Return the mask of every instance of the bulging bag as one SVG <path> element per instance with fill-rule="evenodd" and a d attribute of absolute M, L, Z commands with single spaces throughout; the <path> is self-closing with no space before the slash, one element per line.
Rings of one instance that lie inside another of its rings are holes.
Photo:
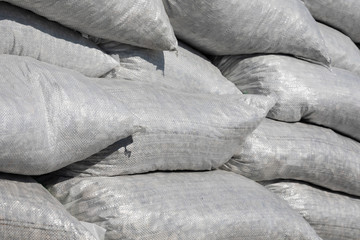
<path fill-rule="evenodd" d="M 360 141 L 360 77 L 348 71 L 337 68 L 328 69 L 320 65 L 311 63 L 287 56 L 277 55 L 260 55 L 247 57 L 241 56 L 228 56 L 215 58 L 214 62 L 220 69 L 224 75 L 238 87 L 242 92 L 247 93 L 265 95 L 272 95 L 277 99 L 277 103 L 269 112 L 268 117 L 281 121 L 292 122 L 296 122 L 302 120 L 331 128 L 343 134 Z"/>
<path fill-rule="evenodd" d="M 95 44 L 81 36 L 82 35 L 57 23 L 50 21 L 31 12 L 11 5 L 4 2 L 0 2 L 0 54 L 8 54 L 32 57 L 38 60 L 63 67 L 75 70 L 84 74 L 90 77 L 98 77 L 103 75 L 119 65 L 115 60 L 100 50 Z"/>
<path fill-rule="evenodd" d="M 192 93 L 236 94 L 240 94 L 240 92 L 232 82 L 228 81 L 214 65 L 201 54 L 183 43 L 179 43 L 178 52 L 160 51 L 145 49 L 112 42 L 99 45 L 121 64 L 104 77 L 124 79 L 134 81 L 141 81 L 163 86 L 180 91 Z"/>
<path fill-rule="evenodd" d="M 77 72 L 41 62 L 31 58 L 0 54 L 0 171 L 26 175 L 34 175 L 43 174 L 57 170 L 69 164 L 86 158 L 115 142 L 132 134 L 137 129 L 134 125 L 134 116 L 128 110 L 124 104 L 108 94 L 97 85 L 94 80 L 86 77 Z"/>
<path fill-rule="evenodd" d="M 140 120 L 138 124 L 146 129 L 134 134 L 130 137 L 121 140 L 83 161 L 71 165 L 59 171 L 57 175 L 68 176 L 109 176 L 131 174 L 162 170 L 209 170 L 220 166 L 231 158 L 237 148 L 257 126 L 274 104 L 274 99 L 268 97 L 252 95 L 237 95 L 190 94 L 162 88 L 149 84 L 134 81 L 106 79 L 99 79 L 99 85 L 123 103 L 126 103 L 127 108 Z"/>
<path fill-rule="evenodd" d="M 286 201 L 291 207 L 305 218 L 315 230 L 320 237 L 325 240 L 358 240 L 360 235 L 360 198 L 339 194 L 335 192 L 330 192 L 320 188 L 299 182 L 279 182 L 266 185 L 266 187 Z"/>
<path fill-rule="evenodd" d="M 327 46 L 332 66 L 348 70 L 360 76 L 360 51 L 358 48 L 350 38 L 337 30 L 320 23 L 319 22 L 319 27 L 322 34 L 324 38 L 325 44 Z"/>
<path fill-rule="evenodd" d="M 301 123 L 288 123 L 265 119 L 253 133 L 246 139 L 245 143 L 238 147 L 238 151 L 229 162 L 225 163 L 222 168 L 242 175 L 256 181 L 272 180 L 279 179 L 291 179 L 302 180 L 308 182 L 334 190 L 360 196 L 360 143 L 349 138 L 340 135 L 327 128 Z"/>
<path fill-rule="evenodd" d="M 348 0 L 344 1 L 334 0 L 302 0 L 311 13 L 314 17 L 314 18 L 331 26 L 341 31 L 347 35 L 355 42 L 360 43 L 360 28 L 358 27 L 358 23 L 360 20 L 360 2 L 357 0 Z"/>
<path fill-rule="evenodd" d="M 3 240 L 26 239 L 36 239 L 59 240 L 68 239 L 91 240 L 102 240 L 102 238 L 98 238 L 92 235 L 77 219 L 70 215 L 62 205 L 42 186 L 29 177 L 0 173 L 0 212 L 1 216 L 0 223 L 0 238 Z"/>
<path fill-rule="evenodd" d="M 98 224 L 106 229 L 106 239 L 112 240 L 123 239 L 205 239 L 209 240 L 228 239 L 235 239 L 252 240 L 256 239 L 271 240 L 275 239 L 302 240 L 321 240 L 314 231 L 304 219 L 290 208 L 285 202 L 258 184 L 239 175 L 223 171 L 211 171 L 208 172 L 154 173 L 128 176 L 77 178 L 57 182 L 48 185 L 50 191 L 66 208 L 76 218 Z"/>
<path fill-rule="evenodd" d="M 210 2 L 206 0 L 163 0 L 167 12 L 171 23 L 178 38 L 204 52 L 213 55 L 228 55 L 262 53 L 278 53 L 289 54 L 308 59 L 328 65 L 330 60 L 322 37 L 315 21 L 301 1 L 297 0 L 236 0 L 232 1 L 214 0 Z"/>
<path fill-rule="evenodd" d="M 71 0 L 62 1 L 54 0 L 5 0 L 5 1 L 23 8 L 27 9 L 58 23 L 86 34 L 96 37 L 152 49 L 165 50 L 175 50 L 177 45 L 177 41 L 161 0 L 151 0 L 153 1 L 141 0 L 126 1 L 120 0 L 108 0 L 104 1 L 82 0 L 83 1 Z"/>

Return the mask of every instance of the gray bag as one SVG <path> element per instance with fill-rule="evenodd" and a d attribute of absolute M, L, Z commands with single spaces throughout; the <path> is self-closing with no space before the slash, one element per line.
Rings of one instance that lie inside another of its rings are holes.
<path fill-rule="evenodd" d="M 124 104 L 118 101 L 96 85 L 93 80 L 71 70 L 40 62 L 32 58 L 9 55 L 0 55 L 0 171 L 28 175 L 44 174 L 61 168 L 69 164 L 86 158 L 97 152 L 118 140 L 131 135 L 136 129 L 133 122 L 135 118 L 127 109 Z"/>
<path fill-rule="evenodd" d="M 302 0 L 313 16 L 318 20 L 336 28 L 348 35 L 354 42 L 360 42 L 360 30 L 359 26 L 360 16 L 360 1 L 356 0 Z"/>
<path fill-rule="evenodd" d="M 273 55 L 247 57 L 245 60 L 243 56 L 229 56 L 216 58 L 214 62 L 228 79 L 236 84 L 239 89 L 245 93 L 249 93 L 265 95 L 274 95 L 277 99 L 277 103 L 273 109 L 269 112 L 268 117 L 278 120 L 292 122 L 303 120 L 328 127 L 356 139 L 360 142 L 360 78 L 352 73 L 348 71 L 336 68 L 328 69 L 322 66 L 297 59 L 289 56 Z"/>
<path fill-rule="evenodd" d="M 72 30 L 66 28 L 59 24 L 52 22 L 29 11 L 16 7 L 4 2 L 0 2 L 0 54 L 8 54 L 26 56 L 32 57 L 38 60 L 78 71 L 90 77 L 98 77 L 106 73 L 115 67 L 119 65 L 114 59 L 104 53 L 92 42 L 84 38 L 78 33 Z"/>
<path fill-rule="evenodd" d="M 209 54 L 216 55 L 250 54 L 257 53 L 280 53 L 289 54 L 327 64 L 329 64 L 329 57 L 322 37 L 316 23 L 304 5 L 298 0 L 236 0 L 232 1 L 214 0 L 210 3 L 206 0 L 163 0 L 167 12 L 171 23 L 178 38 L 204 52 Z"/>
<path fill-rule="evenodd" d="M 68 0 L 64 1 L 52 0 L 3 0 L 34 12 L 49 19 L 86 34 L 97 37 L 152 49 L 167 50 L 174 50 L 178 44 L 161 0 L 134 0 L 130 1 L 118 0 L 95 1 L 91 0 Z"/>
<path fill-rule="evenodd" d="M 192 92 L 224 94 L 234 94 L 240 92 L 235 85 L 226 79 L 215 66 L 214 66 L 203 56 L 198 52 L 183 44 L 179 44 L 178 52 L 158 51 L 134 47 L 127 45 L 115 43 L 101 44 L 102 48 L 120 62 L 121 65 L 109 73 L 106 77 L 116 78 L 148 82 L 154 84 L 175 89 L 179 91 Z"/>
<path fill-rule="evenodd" d="M 25 239 L 67 240 L 101 240 L 94 236 L 76 219 L 68 213 L 65 209 L 46 189 L 29 177 L 19 176 L 1 173 L 0 176 L 0 238 L 3 240 Z"/>
<path fill-rule="evenodd" d="M 288 202 L 289 205 L 306 219 L 315 230 L 319 236 L 325 240 L 358 240 L 360 236 L 360 198 L 343 195 L 333 192 L 329 192 L 319 188 L 298 182 L 278 182 L 266 186 L 268 189 L 275 193 Z"/>
<path fill-rule="evenodd" d="M 280 179 L 293 179 L 302 180 L 334 190 L 356 195 L 360 195 L 360 143 L 349 138 L 344 137 L 336 133 L 329 129 L 302 123 L 287 123 L 266 119 L 260 125 L 247 139 L 243 145 L 239 147 L 237 152 L 230 161 L 224 164 L 223 169 L 235 172 L 256 181 Z"/>
<path fill-rule="evenodd" d="M 359 76 L 360 76 L 360 51 L 358 48 L 350 38 L 337 30 L 320 23 L 319 24 L 319 28 L 324 38 L 325 43 L 328 49 L 331 60 L 331 65 L 335 67 L 342 68 L 351 71 Z"/>
<path fill-rule="evenodd" d="M 110 177 L 74 178 L 49 185 L 50 192 L 63 203 L 67 210 L 76 218 L 98 224 L 106 229 L 106 239 L 110 240 L 129 239 L 195 239 L 218 240 L 222 239 L 263 240 L 285 239 L 292 240 L 321 240 L 305 220 L 291 209 L 287 204 L 258 184 L 239 175 L 219 170 L 220 171 L 184 173 L 154 173 L 129 176 Z"/>
<path fill-rule="evenodd" d="M 83 161 L 71 165 L 61 170 L 58 174 L 64 176 L 88 175 L 97 176 L 108 176 L 130 174 L 161 170 L 209 170 L 220 166 L 231 158 L 237 148 L 257 126 L 274 104 L 274 100 L 263 96 L 251 95 L 229 95 L 193 94 L 183 93 L 135 81 L 104 79 L 99 79 L 99 83 L 108 92 L 112 94 L 122 102 L 126 102 L 128 109 L 140 119 L 139 125 L 145 127 L 146 131 L 135 133 L 131 137 L 121 140 L 97 154 Z"/>

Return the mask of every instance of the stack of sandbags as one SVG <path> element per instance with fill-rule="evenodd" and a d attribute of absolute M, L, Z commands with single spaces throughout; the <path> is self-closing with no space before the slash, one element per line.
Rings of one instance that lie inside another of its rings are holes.
<path fill-rule="evenodd" d="M 1 107 L 0 120 L 0 162 L 2 197 L 1 213 L 3 222 L 0 233 L 0 239 L 103 239 L 106 230 L 88 223 L 81 223 L 70 215 L 61 204 L 50 195 L 46 190 L 29 178 L 20 175 L 38 175 L 52 172 L 70 164 L 87 158 L 117 141 L 130 136 L 143 128 L 137 124 L 139 119 L 126 107 L 126 102 L 121 102 L 99 86 L 95 79 L 89 78 L 102 76 L 120 64 L 117 61 L 105 53 L 95 44 L 76 31 L 44 18 L 45 14 L 39 15 L 8 3 L 0 2 L 0 27 L 1 31 L 0 54 L 0 72 L 1 78 L 0 103 Z M 97 28 L 100 32 L 106 24 L 114 20 L 113 27 L 122 20 L 129 30 L 135 25 L 126 22 L 119 13 L 128 11 L 130 7 L 114 1 L 111 8 L 92 16 L 88 3 L 84 3 L 88 12 L 84 14 L 95 19 L 101 15 L 101 23 Z M 168 29 L 168 34 L 156 36 L 157 41 L 147 41 L 161 49 L 176 49 L 176 40 L 161 2 L 152 4 L 159 8 L 162 17 L 155 17 L 152 22 L 156 29 L 163 21 L 164 28 Z M 79 24 L 83 27 L 90 25 L 85 20 L 74 20 L 79 13 L 75 2 L 58 7 L 64 2 L 45 1 L 37 8 L 44 11 L 48 5 L 53 11 L 49 15 L 61 14 L 68 21 Z M 14 1 L 14 4 L 27 4 L 30 11 L 37 4 L 32 1 Z M 140 5 L 132 4 L 132 8 L 138 12 Z M 117 31 L 114 27 L 114 31 L 105 30 L 111 36 Z M 153 11 L 147 5 L 143 11 Z M 136 18 L 144 14 L 139 11 Z M 117 35 L 125 36 L 124 31 Z M 8 175 L 4 173 L 20 174 L 18 175 Z M 134 40 L 139 40 L 135 33 Z M 94 30 L 96 26 L 89 27 Z M 113 16 L 119 16 L 117 20 Z"/>
<path fill-rule="evenodd" d="M 51 178 L 55 176 L 82 175 L 113 176 L 163 170 L 211 170 L 220 166 L 231 158 L 236 149 L 259 124 L 274 104 L 274 98 L 253 95 L 244 95 L 230 82 L 200 53 L 182 44 L 177 53 L 160 51 L 177 49 L 177 43 L 161 1 L 124 3 L 119 1 L 107 2 L 107 5 L 89 2 L 27 1 L 10 1 L 13 5 L 1 1 L 0 23 L 3 39 L 0 45 L 1 100 L 0 171 L 5 174 L 0 183 L 4 185 L 2 209 L 4 225 L 0 234 L 1 239 L 21 239 L 26 237 L 40 239 L 104 239 L 104 231 L 118 240 L 121 235 L 111 234 L 111 227 L 104 225 L 105 229 L 73 218 L 42 188 L 32 180 L 21 175 L 36 175 L 47 174 Z M 297 218 L 298 222 L 292 226 L 292 236 L 301 236 L 305 239 L 317 239 L 316 235 L 308 224 L 282 203 L 289 218 Z M 222 227 L 233 226 L 218 233 L 224 235 L 245 236 L 249 234 L 249 230 L 237 227 L 233 213 L 226 209 L 218 209 L 229 222 Z M 122 60 L 118 61 L 105 53 L 101 47 L 120 60 L 127 54 L 144 54 L 145 58 L 134 62 L 134 71 L 126 75 Z M 271 229 L 271 223 L 269 219 L 257 227 L 257 232 L 264 235 L 263 226 Z M 170 173 L 170 179 L 185 181 L 188 175 Z M 120 186 L 123 179 L 131 181 L 131 177 L 125 176 L 121 179 L 110 177 L 115 186 Z M 118 199 L 114 196 L 100 205 L 102 210 Z M 287 228 L 272 231 L 274 236 L 287 234 Z M 243 220 L 250 225 L 265 213 L 259 212 L 253 220 Z M 263 190 L 276 201 L 281 201 L 258 185 L 259 196 Z M 200 234 L 207 236 L 207 232 L 201 233 L 201 221 L 195 222 Z M 185 197 L 194 193 L 186 189 L 179 196 Z M 104 75 L 115 74 L 115 78 L 91 78 Z M 132 235 L 140 238 L 144 233 L 133 231 Z M 161 200 L 160 205 L 166 204 L 169 193 Z M 119 46 L 126 46 L 130 51 L 118 51 Z M 157 64 L 163 71 L 152 69 L 152 64 Z M 201 179 L 203 174 L 197 172 L 193 179 Z M 120 223 L 116 232 L 120 233 L 125 226 Z M 100 42 L 100 47 L 89 40 L 95 38 Z M 145 211 L 139 211 L 139 218 L 144 220 Z M 245 205 L 238 209 L 236 215 L 245 209 Z M 162 63 L 161 57 L 151 58 L 160 54 L 165 57 Z M 186 207 L 185 202 L 180 202 L 179 208 Z M 63 193 L 71 193 L 70 185 Z M 230 189 L 229 198 L 236 199 Z M 136 77 L 136 70 L 145 71 Z M 177 232 L 169 232 L 172 236 L 181 235 Z M 153 76 L 149 81 L 142 81 L 148 76 Z M 279 222 L 287 220 L 278 215 Z M 68 205 L 71 214 L 77 215 Z M 140 179 L 141 182 L 147 183 L 148 179 Z M 221 222 L 220 218 L 215 220 L 214 224 Z M 107 216 L 105 221 L 111 221 L 111 217 Z M 143 191 L 154 191 L 144 187 Z M 84 38 L 84 34 L 90 35 L 88 39 Z M 20 174 L 10 176 L 4 173 Z M 108 48 L 112 43 L 116 48 Z M 207 199 L 213 201 L 214 195 Z M 83 221 L 93 222 L 91 218 Z M 85 178 L 92 182 L 94 178 Z M 199 216 L 195 213 L 194 220 Z"/>
<path fill-rule="evenodd" d="M 170 239 L 230 239 L 320 239 L 304 220 L 292 211 L 284 212 L 284 202 L 250 180 L 222 171 L 182 173 L 176 172 L 162 173 L 157 171 L 174 171 L 183 170 L 202 171 L 217 168 L 230 159 L 274 104 L 273 98 L 253 95 L 241 95 L 204 56 L 192 47 L 210 52 L 177 34 L 192 48 L 181 42 L 176 53 L 140 48 L 113 41 L 97 41 L 102 49 L 116 59 L 120 65 L 106 75 L 107 79 L 96 80 L 100 87 L 122 102 L 127 102 L 127 106 L 137 117 L 143 130 L 119 141 L 100 152 L 84 160 L 70 165 L 41 179 L 55 196 L 64 204 L 69 212 L 79 219 L 95 223 L 107 229 L 106 239 Z M 298 15 L 293 19 L 308 22 L 293 32 L 288 31 L 292 24 L 280 29 L 286 37 L 276 48 L 261 40 L 263 36 L 271 33 L 264 27 L 260 32 L 254 50 L 249 50 L 252 46 L 249 38 L 235 47 L 232 39 L 225 45 L 216 43 L 209 47 L 215 52 L 222 46 L 224 55 L 236 49 L 237 53 L 269 52 L 288 53 L 325 64 L 329 61 L 322 37 L 315 21 L 300 2 L 294 1 L 284 9 L 279 10 L 279 17 L 274 21 L 278 23 L 292 15 L 294 10 Z M 199 23 L 199 28 L 220 32 L 224 27 L 208 26 L 207 14 L 203 14 L 205 21 Z M 187 11 L 195 18 L 191 4 L 184 1 L 183 6 L 177 6 L 182 17 Z M 245 29 L 239 24 L 234 31 L 234 37 L 248 34 L 253 29 Z M 232 6 L 241 12 L 248 12 L 243 3 L 237 3 Z M 309 32 L 301 41 L 301 46 L 294 42 L 303 31 Z M 275 11 L 280 5 L 272 6 L 262 0 L 263 6 Z M 168 9 L 176 9 L 165 2 L 172 25 L 174 18 Z M 231 11 L 223 22 L 231 28 Z M 270 18 L 260 13 L 257 20 L 264 21 Z M 205 36 L 210 41 L 217 39 L 213 36 Z M 198 3 L 206 8 L 208 4 L 204 1 Z M 184 29 L 191 26 L 185 24 L 177 28 Z M 222 35 L 220 40 L 226 41 L 228 36 Z M 286 223 L 296 223 L 297 228 Z M 225 3 L 218 2 L 219 7 Z"/>
<path fill-rule="evenodd" d="M 0 45 L 0 70 L 3 77 L 1 90 L 0 171 L 25 175 L 45 175 L 37 177 L 64 206 L 53 207 L 60 212 L 56 226 L 61 234 L 52 239 L 264 239 L 313 240 L 321 239 L 301 212 L 253 180 L 259 181 L 286 178 L 308 181 L 331 189 L 356 195 L 358 191 L 359 116 L 355 114 L 359 109 L 357 89 L 359 77 L 345 70 L 329 67 L 334 66 L 357 72 L 359 55 L 350 39 L 341 33 L 317 23 L 301 0 L 203 1 L 107 1 L 7 0 L 2 6 L 0 24 L 4 41 Z M 30 210 L 49 212 L 46 206 L 52 204 L 53 199 L 47 195 L 44 200 L 37 198 L 24 207 L 20 224 L 3 229 L 2 239 L 23 238 L 13 230 L 20 226 L 28 226 L 26 234 L 46 239 L 48 232 L 39 232 L 33 223 L 38 218 L 46 219 L 56 214 L 28 216 Z M 272 161 L 271 152 L 278 147 L 276 140 L 289 137 L 289 131 L 296 133 L 294 140 L 278 150 L 284 158 Z M 338 132 L 303 123 L 276 123 L 264 116 L 283 121 L 306 121 L 332 128 Z M 11 175 L 11 190 L 22 187 L 25 177 Z M 245 168 L 235 164 L 246 153 L 250 163 Z M 32 182 L 27 190 L 41 196 L 38 183 Z M 9 215 L 6 203 L 2 209 L 8 222 L 17 221 Z M 293 159 L 290 155 L 304 138 L 304 144 Z M 24 201 L 9 190 L 12 197 L 3 201 Z M 217 169 L 222 166 L 252 179 Z M 76 218 L 64 219 L 69 213 Z M 337 165 L 338 159 L 346 163 Z M 306 165 L 315 159 L 310 168 Z M 317 169 L 327 169 L 318 174 Z M 274 141 L 270 145 L 266 137 Z"/>
<path fill-rule="evenodd" d="M 222 73 L 244 93 L 272 96 L 276 99 L 276 104 L 269 112 L 267 120 L 262 123 L 238 150 L 231 160 L 221 167 L 223 169 L 235 172 L 257 181 L 276 180 L 280 182 L 269 188 L 282 197 L 309 222 L 323 239 L 359 239 L 360 224 L 352 214 L 359 209 L 360 183 L 360 79 L 358 70 L 360 53 L 354 42 L 356 31 L 355 23 L 348 20 L 356 16 L 360 5 L 354 1 L 304 1 L 316 18 L 332 26 L 338 26 L 339 31 L 323 24 L 318 25 L 331 59 L 330 67 L 299 59 L 287 55 L 273 54 L 264 54 L 213 57 L 213 63 L 218 66 Z M 302 183 L 281 182 L 281 180 L 302 180 Z M 347 31 L 349 24 L 354 28 L 353 34 Z M 336 18 L 337 13 L 342 16 L 340 20 Z M 315 186 L 306 185 L 307 181 Z M 315 187 L 319 190 L 311 190 Z"/>

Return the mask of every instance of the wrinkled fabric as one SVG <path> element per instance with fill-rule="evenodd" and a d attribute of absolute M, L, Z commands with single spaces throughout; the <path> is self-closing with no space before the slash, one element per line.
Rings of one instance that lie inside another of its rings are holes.
<path fill-rule="evenodd" d="M 99 79 L 99 84 L 106 91 L 127 104 L 127 108 L 139 119 L 139 124 L 146 129 L 134 134 L 130 137 L 120 140 L 107 148 L 83 161 L 71 165 L 61 170 L 56 174 L 64 176 L 109 176 L 140 173 L 161 170 L 209 170 L 220 166 L 232 157 L 236 149 L 257 126 L 274 104 L 274 100 L 268 97 L 252 95 L 231 95 L 191 94 L 178 92 L 144 83 L 134 81 L 106 79 Z"/>
<path fill-rule="evenodd" d="M 344 192 L 355 195 L 360 195 L 360 143 L 349 138 L 340 135 L 327 128 L 301 123 L 287 123 L 266 119 L 260 125 L 247 139 L 243 145 L 239 146 L 237 152 L 230 161 L 224 164 L 223 169 L 237 173 L 256 181 L 272 180 L 277 179 L 295 179 L 313 183 L 336 191 Z"/>
<path fill-rule="evenodd" d="M 177 45 L 177 41 L 161 0 L 151 0 L 153 1 L 141 0 L 126 1 L 112 0 L 101 1 L 85 0 L 80 1 L 74 0 L 59 1 L 57 0 L 3 0 L 34 12 L 51 20 L 86 34 L 97 37 L 133 45 L 152 49 L 165 50 L 175 50 Z"/>
<path fill-rule="evenodd" d="M 337 68 L 329 69 L 319 65 L 311 63 L 287 56 L 275 55 L 264 55 L 245 58 L 244 56 L 229 56 L 216 58 L 214 62 L 220 69 L 224 75 L 231 81 L 244 93 L 267 95 L 273 95 L 277 100 L 276 105 L 269 112 L 268 117 L 278 120 L 290 122 L 294 122 L 302 120 L 331 128 L 341 133 L 360 141 L 360 78 L 356 75 L 348 71 Z"/>
<path fill-rule="evenodd" d="M 267 185 L 266 188 L 267 188 L 288 202 L 289 205 L 306 219 L 315 230 L 320 237 L 324 240 L 358 240 L 360 235 L 360 198 L 352 197 L 348 195 L 343 195 L 333 192 L 329 192 L 319 188 L 298 182 L 280 182 Z"/>
<path fill-rule="evenodd" d="M 360 51 L 358 48 L 350 38 L 337 30 L 320 23 L 319 22 L 319 27 L 322 34 L 324 38 L 325 44 L 328 49 L 329 55 L 331 59 L 331 64 L 332 66 L 348 70 L 360 76 Z"/>
<path fill-rule="evenodd" d="M 50 240 L 100 240 L 87 231 L 77 219 L 70 215 L 60 203 L 42 186 L 29 177 L 0 173 L 0 212 L 1 216 L 0 223 L 0 238 L 3 240 L 26 239 L 33 240 L 45 239 Z"/>
<path fill-rule="evenodd" d="M 360 20 L 360 2 L 357 0 L 302 0 L 313 16 L 314 18 L 331 26 L 343 32 L 351 38 L 355 42 L 360 42 L 360 28 L 358 24 Z"/>
<path fill-rule="evenodd" d="M 235 85 L 226 79 L 214 65 L 201 54 L 195 50 L 179 42 L 178 52 L 158 51 L 134 47 L 127 45 L 122 45 L 115 43 L 101 44 L 101 47 L 119 62 L 121 65 L 109 73 L 106 77 L 123 79 L 137 81 L 141 81 L 163 86 L 180 91 L 195 93 L 234 94 L 241 94 Z"/>
<path fill-rule="evenodd" d="M 316 23 L 304 5 L 299 0 L 235 0 L 231 1 L 215 0 L 211 1 L 201 0 L 196 1 L 190 0 L 163 0 L 167 12 L 171 23 L 178 38 L 204 52 L 213 55 L 228 55 L 262 53 L 280 53 L 289 54 L 323 63 L 327 65 L 330 60 L 322 37 Z"/>
<path fill-rule="evenodd" d="M 38 60 L 78 71 L 90 77 L 98 77 L 103 75 L 119 65 L 114 59 L 104 53 L 92 42 L 84 38 L 79 34 L 56 23 L 52 22 L 29 11 L 16 7 L 4 2 L 0 2 L 0 54 L 8 54 L 26 56 L 32 57 Z"/>
<path fill-rule="evenodd" d="M 128 110 L 125 105 L 114 98 L 96 85 L 93 80 L 71 70 L 40 62 L 32 58 L 7 55 L 0 55 L 0 171 L 28 175 L 35 175 L 47 173 L 61 168 L 69 164 L 86 158 L 97 152 L 118 140 L 130 135 L 137 129 L 134 125 L 134 116 Z"/>
<path fill-rule="evenodd" d="M 303 218 L 292 210 L 287 204 L 258 184 L 239 175 L 223 171 L 210 171 L 212 172 L 174 173 L 154 173 L 129 176 L 111 177 L 76 178 L 53 183 L 49 187 L 50 192 L 63 203 L 67 210 L 78 219 L 85 219 L 90 222 L 98 224 L 106 229 L 106 239 L 112 240 L 125 239 L 216 239 L 271 240 L 275 239 L 302 240 L 321 240 Z"/>

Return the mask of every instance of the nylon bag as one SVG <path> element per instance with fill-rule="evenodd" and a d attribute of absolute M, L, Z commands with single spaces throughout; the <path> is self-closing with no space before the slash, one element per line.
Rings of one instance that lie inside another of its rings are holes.
<path fill-rule="evenodd" d="M 58 169 L 72 163 L 86 158 L 115 142 L 130 135 L 138 129 L 134 124 L 135 117 L 129 112 L 124 103 L 118 101 L 95 84 L 94 80 L 86 77 L 77 72 L 41 62 L 32 58 L 9 55 L 0 55 L 0 158 L 0 171 L 26 175 L 35 175 L 44 174 Z"/>
<path fill-rule="evenodd" d="M 302 0 L 311 13 L 314 17 L 314 18 L 331 26 L 341 31 L 347 35 L 355 42 L 360 43 L 360 28 L 358 27 L 358 23 L 360 20 L 360 2 L 357 0 L 348 0 L 344 1 L 334 0 Z"/>
<path fill-rule="evenodd" d="M 167 50 L 175 50 L 177 45 L 177 41 L 161 0 L 154 0 L 150 1 L 144 0 L 135 0 L 131 1 L 117 0 L 96 1 L 90 0 L 81 0 L 83 1 L 71 0 L 60 1 L 54 0 L 5 0 L 5 1 L 23 8 L 27 9 L 58 23 L 88 35 L 96 37 L 152 49 Z"/>
<path fill-rule="evenodd" d="M 42 186 L 29 177 L 0 173 L 0 212 L 1 216 L 0 225 L 0 238 L 3 240 L 26 239 L 36 239 L 59 240 L 69 239 L 74 240 L 102 240 L 94 236 L 75 218 L 69 214 L 61 204 Z"/>
<path fill-rule="evenodd" d="M 314 231 L 304 219 L 290 208 L 287 204 L 258 184 L 239 175 L 223 171 L 212 171 L 210 172 L 156 173 L 127 176 L 109 177 L 75 178 L 52 183 L 48 186 L 50 191 L 66 208 L 76 218 L 98 224 L 106 229 L 106 239 L 112 240 L 123 239 L 219 239 L 270 240 L 277 239 L 300 240 L 321 240 Z"/>
<path fill-rule="evenodd" d="M 124 79 L 134 81 L 141 81 L 163 86 L 180 91 L 195 93 L 233 94 L 240 93 L 236 86 L 225 78 L 216 67 L 199 52 L 182 43 L 179 43 L 178 52 L 158 51 L 134 47 L 129 45 L 120 44 L 112 42 L 100 45 L 101 47 L 118 61 L 120 65 L 109 73 L 105 77 Z"/>
<path fill-rule="evenodd" d="M 308 182 L 334 190 L 356 195 L 360 195 L 360 143 L 349 138 L 340 135 L 327 128 L 301 123 L 288 123 L 265 119 L 260 125 L 246 140 L 244 144 L 238 147 L 238 151 L 229 162 L 225 163 L 222 168 L 242 175 L 256 181 L 272 180 L 277 179 L 293 179 L 302 180 Z"/>
<path fill-rule="evenodd" d="M 265 187 L 278 195 L 286 201 L 291 207 L 305 218 L 315 230 L 320 237 L 324 240 L 358 240 L 360 235 L 360 198 L 339 194 L 335 192 L 330 192 L 320 188 L 299 182 L 281 182 L 268 185 Z"/>
<path fill-rule="evenodd" d="M 114 59 L 104 53 L 93 43 L 74 31 L 66 28 L 54 22 L 52 22 L 29 11 L 16 7 L 4 2 L 0 2 L 0 54 L 8 54 L 33 57 L 38 60 L 78 71 L 90 77 L 98 77 L 103 75 L 119 65 Z"/>
<path fill-rule="evenodd" d="M 322 34 L 324 38 L 326 46 L 327 46 L 331 60 L 331 64 L 332 66 L 348 70 L 360 76 L 360 51 L 358 48 L 350 38 L 337 30 L 320 23 L 319 22 L 319 27 Z"/>
<path fill-rule="evenodd" d="M 121 140 L 87 159 L 60 170 L 57 174 L 63 176 L 109 176 L 131 174 L 162 170 L 170 171 L 177 170 L 209 170 L 220 166 L 232 157 L 236 149 L 257 126 L 274 104 L 274 100 L 268 97 L 252 95 L 237 95 L 190 94 L 175 91 L 140 82 L 123 80 L 99 79 L 99 85 L 122 102 L 126 102 L 128 108 L 139 120 L 138 125 L 143 126 L 146 130 L 138 132 L 127 138 Z"/>
<path fill-rule="evenodd" d="M 297 0 L 235 0 L 231 1 L 215 0 L 210 2 L 205 0 L 163 0 L 167 12 L 171 23 L 178 38 L 187 43 L 208 54 L 215 55 L 229 55 L 263 53 L 278 53 L 289 54 L 308 59 L 328 65 L 330 60 L 322 37 L 319 31 L 317 24 L 301 1 Z"/>
<path fill-rule="evenodd" d="M 238 87 L 242 92 L 246 93 L 266 95 L 272 95 L 278 100 L 269 113 L 267 117 L 282 121 L 291 122 L 304 121 L 313 123 L 331 128 L 343 134 L 360 141 L 360 78 L 356 75 L 348 71 L 337 68 L 328 69 L 320 65 L 311 63 L 287 56 L 277 55 L 262 55 L 249 57 L 239 56 L 229 56 L 216 58 L 214 62 L 220 69 L 224 75 Z"/>

